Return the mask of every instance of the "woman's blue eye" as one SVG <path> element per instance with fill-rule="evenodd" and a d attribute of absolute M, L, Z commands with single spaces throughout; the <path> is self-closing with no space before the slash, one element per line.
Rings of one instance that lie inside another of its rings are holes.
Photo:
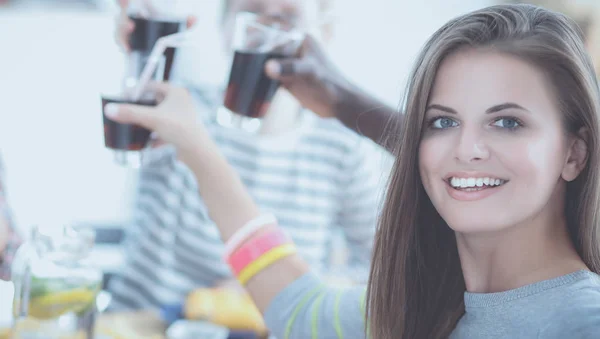
<path fill-rule="evenodd" d="M 459 124 L 457 122 L 450 118 L 444 117 L 441 117 L 434 119 L 431 124 L 432 127 L 438 129 L 444 129 L 454 127 L 455 127 Z"/>
<path fill-rule="evenodd" d="M 516 119 L 512 118 L 501 118 L 497 120 L 492 124 L 495 126 L 508 129 L 515 129 L 521 126 L 520 122 Z"/>

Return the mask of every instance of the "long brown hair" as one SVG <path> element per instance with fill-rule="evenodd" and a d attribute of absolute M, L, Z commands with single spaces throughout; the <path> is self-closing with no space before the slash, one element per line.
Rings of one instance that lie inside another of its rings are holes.
<path fill-rule="evenodd" d="M 422 185 L 418 168 L 418 153 L 426 107 L 438 67 L 444 58 L 460 48 L 486 48 L 518 57 L 535 65 L 546 74 L 554 88 L 563 114 L 565 129 L 574 134 L 583 127 L 588 131 L 587 145 L 589 154 L 586 167 L 576 180 L 567 184 L 566 215 L 570 235 L 580 256 L 592 271 L 600 272 L 599 225 L 600 198 L 599 163 L 599 93 L 593 66 L 585 50 L 580 29 L 572 20 L 563 15 L 530 5 L 515 4 L 493 6 L 467 14 L 450 21 L 435 33 L 426 44 L 418 59 L 409 81 L 405 100 L 403 125 L 398 127 L 396 158 L 377 235 L 367 297 L 367 319 L 369 323 L 369 335 L 376 339 L 404 338 L 409 339 L 447 338 L 464 312 L 463 296 L 466 288 L 461 269 L 454 233 L 435 210 Z"/>

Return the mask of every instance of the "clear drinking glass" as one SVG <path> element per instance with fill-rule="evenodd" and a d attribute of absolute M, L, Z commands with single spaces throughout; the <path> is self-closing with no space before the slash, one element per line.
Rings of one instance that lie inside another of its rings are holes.
<path fill-rule="evenodd" d="M 12 266 L 12 280 L 15 291 L 13 306 L 14 325 L 13 330 L 13 339 L 53 339 L 72 337 L 90 339 L 94 338 L 94 327 L 97 310 L 96 305 L 96 298 L 101 289 L 102 279 L 102 272 L 92 267 L 86 260 L 93 246 L 95 235 L 93 230 L 84 228 L 63 227 L 58 230 L 50 232 L 34 228 L 29 240 L 19 248 Z"/>
<path fill-rule="evenodd" d="M 128 40 L 130 51 L 126 54 L 125 69 L 121 91 L 115 95 L 102 95 L 102 109 L 108 103 L 126 103 L 152 106 L 157 104 L 151 96 L 136 97 L 135 91 L 143 80 L 143 72 L 149 62 L 155 63 L 149 80 L 159 81 L 170 81 L 178 48 L 169 46 L 162 51 L 156 60 L 152 60 L 154 51 L 158 41 L 162 38 L 183 32 L 186 28 L 186 20 L 185 15 L 182 11 L 178 11 L 178 1 L 170 0 L 164 9 L 151 1 L 133 2 L 129 12 L 129 18 L 134 22 L 134 29 Z M 138 126 L 127 124 L 119 124 L 109 119 L 103 115 L 105 146 L 113 152 L 115 162 L 120 165 L 132 168 L 139 168 L 144 162 L 144 154 L 150 140 L 151 132 Z"/>
<path fill-rule="evenodd" d="M 224 103 L 217 113 L 217 120 L 221 125 L 237 127 L 250 131 L 254 131 L 260 128 L 261 120 L 267 112 L 274 96 L 280 86 L 279 82 L 268 77 L 263 70 L 268 60 L 295 56 L 298 52 L 305 35 L 297 30 L 285 30 L 275 25 L 263 22 L 261 16 L 254 13 L 242 12 L 236 15 L 232 44 L 233 50 L 233 58 Z"/>
<path fill-rule="evenodd" d="M 116 122 L 110 119 L 103 113 L 103 129 L 104 133 L 105 147 L 112 151 L 115 163 L 124 166 L 132 168 L 139 168 L 144 162 L 144 156 L 151 138 L 151 131 L 142 127 L 132 124 L 125 124 Z M 148 106 L 154 106 L 158 103 L 151 97 L 145 97 L 136 101 L 125 95 L 118 95 L 114 96 L 108 95 L 102 95 L 101 100 L 102 113 L 107 103 L 126 104 L 132 104 Z"/>

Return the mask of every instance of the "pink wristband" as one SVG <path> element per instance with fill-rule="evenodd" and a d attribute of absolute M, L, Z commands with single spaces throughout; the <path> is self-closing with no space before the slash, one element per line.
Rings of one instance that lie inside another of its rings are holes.
<path fill-rule="evenodd" d="M 230 256 L 226 260 L 236 276 L 238 276 L 243 269 L 269 251 L 281 245 L 287 244 L 292 242 L 290 238 L 280 229 L 277 229 L 260 235 L 260 236 L 253 238 L 242 246 Z"/>
<path fill-rule="evenodd" d="M 237 249 L 249 238 L 262 228 L 270 225 L 277 224 L 277 220 L 274 215 L 270 214 L 262 214 L 256 218 L 251 220 L 242 227 L 235 232 L 231 237 L 225 244 L 225 249 L 224 258 L 228 258 Z"/>

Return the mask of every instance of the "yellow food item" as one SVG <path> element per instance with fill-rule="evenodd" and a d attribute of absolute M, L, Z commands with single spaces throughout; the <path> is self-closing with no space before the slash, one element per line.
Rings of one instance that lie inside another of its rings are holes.
<path fill-rule="evenodd" d="M 96 291 L 84 288 L 77 288 L 72 290 L 49 293 L 35 298 L 30 301 L 29 308 L 29 315 L 38 319 L 50 319 L 58 317 L 64 314 L 72 312 L 76 313 L 84 311 L 88 307 L 92 306 L 95 301 Z"/>
<path fill-rule="evenodd" d="M 189 294 L 184 307 L 184 314 L 187 320 L 206 320 L 233 330 L 246 330 L 253 331 L 259 334 L 264 335 L 267 331 L 263 318 L 259 311 L 256 307 L 249 295 L 238 291 L 227 289 L 198 289 Z"/>
<path fill-rule="evenodd" d="M 189 294 L 187 298 L 185 303 L 183 312 L 186 319 L 193 320 L 207 320 L 214 312 L 215 308 L 213 294 L 213 290 L 209 289 L 196 289 Z"/>
<path fill-rule="evenodd" d="M 2 328 L 4 329 L 0 329 L 0 339 L 10 339 L 11 331 L 11 329 L 9 328 Z"/>

